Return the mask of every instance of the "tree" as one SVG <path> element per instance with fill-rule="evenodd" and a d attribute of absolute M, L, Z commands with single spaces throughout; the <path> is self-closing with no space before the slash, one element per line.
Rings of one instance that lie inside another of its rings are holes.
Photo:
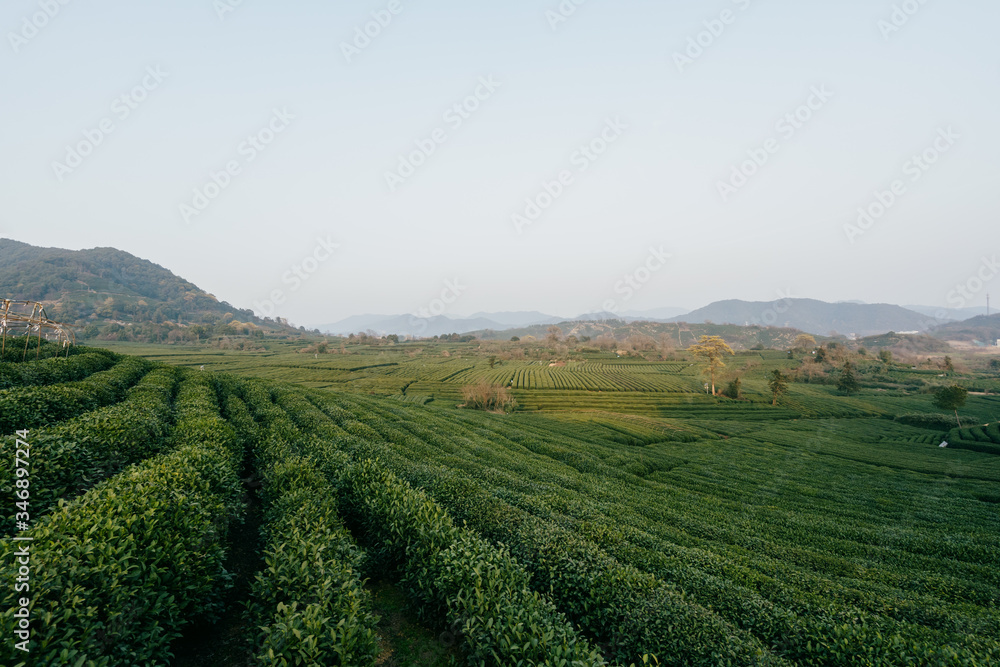
<path fill-rule="evenodd" d="M 489 355 L 488 361 L 490 369 L 494 369 L 497 359 L 495 355 L 491 355 L 490 357 Z"/>
<path fill-rule="evenodd" d="M 878 357 L 885 364 L 889 365 L 893 363 L 893 355 L 891 351 L 887 349 L 883 349 L 879 351 Z"/>
<path fill-rule="evenodd" d="M 957 385 L 953 385 L 948 387 L 942 387 L 937 390 L 934 395 L 934 404 L 941 408 L 954 411 L 959 427 L 961 427 L 960 419 L 957 411 L 965 404 L 969 392 L 963 387 Z"/>
<path fill-rule="evenodd" d="M 822 363 L 826 361 L 826 348 L 820 346 L 816 351 L 814 362 L 818 363 Z"/>
<path fill-rule="evenodd" d="M 990 370 L 1000 370 L 1000 359 L 996 358 L 992 359 L 991 360 L 989 366 Z"/>
<path fill-rule="evenodd" d="M 787 391 L 787 387 L 788 377 L 782 374 L 780 369 L 774 369 L 770 374 L 768 381 L 769 387 L 772 393 L 772 405 L 776 407 L 778 398 Z"/>
<path fill-rule="evenodd" d="M 510 340 L 512 341 L 510 342 L 519 342 L 520 340 L 521 339 L 517 336 L 512 336 Z"/>
<path fill-rule="evenodd" d="M 551 344 L 555 344 L 559 342 L 562 331 L 558 326 L 552 325 L 547 328 L 547 332 L 546 341 Z"/>
<path fill-rule="evenodd" d="M 953 362 L 950 356 L 944 356 L 944 367 L 947 373 L 952 373 L 956 371 L 954 367 Z"/>
<path fill-rule="evenodd" d="M 812 335 L 803 333 L 797 336 L 794 342 L 794 348 L 803 351 L 809 350 L 815 348 L 817 343 L 815 339 Z"/>
<path fill-rule="evenodd" d="M 722 394 L 732 399 L 738 399 L 742 398 L 742 385 L 740 377 L 737 377 L 730 381 L 727 386 L 722 392 Z"/>
<path fill-rule="evenodd" d="M 511 394 L 508 387 L 493 385 L 484 382 L 476 385 L 471 385 L 462 387 L 462 395 L 466 402 L 458 407 L 483 410 L 494 412 L 511 412 L 517 407 L 517 403 Z"/>
<path fill-rule="evenodd" d="M 706 369 L 710 376 L 711 382 L 711 395 L 716 396 L 715 381 L 717 372 L 726 366 L 722 360 L 725 353 L 736 355 L 722 337 L 704 335 L 687 350 L 697 357 L 704 359 L 706 363 Z"/>
<path fill-rule="evenodd" d="M 859 392 L 860 385 L 856 377 L 853 372 L 853 367 L 849 360 L 844 365 L 837 382 L 837 389 L 848 395 Z"/>

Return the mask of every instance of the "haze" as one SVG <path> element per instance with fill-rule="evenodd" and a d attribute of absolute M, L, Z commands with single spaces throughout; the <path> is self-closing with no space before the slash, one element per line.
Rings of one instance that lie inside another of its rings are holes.
<path fill-rule="evenodd" d="M 861 0 L 833 3 L 749 0 L 673 3 L 632 0 L 565 2 L 295 2 L 181 0 L 170 3 L 9 1 L 0 8 L 5 44 L 1 49 L 0 235 L 47 247 L 113 246 L 157 262 L 228 302 L 310 326 L 365 312 L 415 313 L 449 293 L 448 316 L 487 310 L 537 310 L 563 315 L 613 308 L 698 307 L 718 299 L 770 300 L 786 296 L 948 306 L 958 284 L 970 294 L 964 306 L 982 305 L 995 275 L 998 151 L 999 5 L 983 0 L 936 2 Z"/>

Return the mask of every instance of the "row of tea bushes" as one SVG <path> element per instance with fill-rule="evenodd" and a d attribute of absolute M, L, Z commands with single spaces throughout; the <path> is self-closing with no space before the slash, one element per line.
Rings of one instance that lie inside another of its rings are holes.
<path fill-rule="evenodd" d="M 35 387 L 18 387 L 0 390 L 0 435 L 8 435 L 16 430 L 29 429 L 51 424 L 75 417 L 86 412 L 120 401 L 129 387 L 138 382 L 153 366 L 151 362 L 136 357 L 125 357 L 109 370 L 97 372 L 80 381 Z"/>
<path fill-rule="evenodd" d="M 60 499 L 68 499 L 129 466 L 163 450 L 173 421 L 172 404 L 178 381 L 178 372 L 172 368 L 161 368 L 152 371 L 126 393 L 125 400 L 53 426 L 32 431 L 28 437 L 31 447 L 30 465 L 31 515 L 36 520 Z M 6 466 L 0 469 L 0 497 L 11 498 L 14 488 L 14 469 Z M 13 457 L 14 441 L 11 437 L 0 440 L 0 456 L 7 460 Z M 2 517 L 5 535 L 13 529 L 13 516 Z"/>
<path fill-rule="evenodd" d="M 239 480 L 232 461 L 243 458 L 230 427 L 220 418 L 215 397 L 207 377 L 201 378 L 180 392 L 177 431 L 186 434 L 175 451 L 154 457 L 127 469 L 42 519 L 31 532 L 31 613 L 34 621 L 30 654 L 17 653 L 9 640 L 0 649 L 0 663 L 7 665 L 65 665 L 98 667 L 169 662 L 169 646 L 186 624 L 212 621 L 221 610 L 221 598 L 231 578 L 224 567 L 228 527 L 242 509 Z M 12 586 L 3 590 L 0 632 L 11 638 L 15 619 Z M 15 548 L 7 539 L 0 548 L 3 563 L 11 562 Z"/>
<path fill-rule="evenodd" d="M 365 557 L 339 519 L 333 488 L 311 459 L 301 455 L 301 433 L 272 399 L 272 390 L 256 380 L 240 381 L 227 398 L 225 413 L 253 445 L 255 470 L 262 480 L 264 568 L 256 577 L 248 610 L 254 632 L 250 639 L 255 659 L 262 664 L 289 666 L 328 665 L 374 665 L 378 646 L 371 600 L 361 577 Z"/>
<path fill-rule="evenodd" d="M 50 358 L 19 363 L 0 363 L 0 389 L 21 386 L 38 386 L 64 382 L 79 381 L 96 372 L 107 370 L 115 364 L 119 356 L 103 350 L 85 353 L 67 358 Z"/>
<path fill-rule="evenodd" d="M 345 516 L 363 534 L 375 569 L 400 579 L 426 620 L 455 630 L 470 665 L 571 665 L 575 667 L 606 664 L 599 651 L 576 633 L 570 623 L 545 596 L 530 590 L 528 573 L 505 549 L 495 547 L 466 529 L 456 527 L 446 512 L 424 493 L 411 487 L 371 460 L 352 463 L 337 449 L 358 438 L 334 424 L 300 392 L 277 391 L 277 402 L 301 429 L 319 437 L 307 447 L 341 491 Z M 362 454 L 362 448 L 355 446 L 351 453 Z"/>
<path fill-rule="evenodd" d="M 371 598 L 361 579 L 365 556 L 341 522 L 330 482 L 318 472 L 313 460 L 294 455 L 292 446 L 278 439 L 266 439 L 262 455 L 272 460 L 264 475 L 265 516 L 264 529 L 264 570 L 256 577 L 249 611 L 254 623 L 254 655 L 261 664 L 298 666 L 321 665 L 372 665 L 378 652 Z"/>
<path fill-rule="evenodd" d="M 427 487 L 429 492 L 492 543 L 506 544 L 531 573 L 534 589 L 548 592 L 561 611 L 602 644 L 621 663 L 635 659 L 642 653 L 652 653 L 665 664 L 710 665 L 779 665 L 784 663 L 749 633 L 733 626 L 657 579 L 609 556 L 601 549 L 558 526 L 484 494 L 471 479 L 459 485 L 446 483 L 455 473 L 436 466 L 422 466 L 397 454 L 405 438 L 396 438 L 397 447 L 387 446 L 380 433 L 359 422 L 345 422 L 346 429 L 364 440 L 363 451 L 375 446 L 384 466 Z M 386 430 L 387 423 L 375 424 Z"/>
<path fill-rule="evenodd" d="M 528 572 L 505 549 L 495 547 L 467 530 L 456 527 L 446 512 L 427 495 L 395 477 L 370 459 L 341 470 L 349 510 L 361 526 L 370 545 L 368 550 L 379 567 L 396 572 L 413 598 L 422 601 L 422 613 L 429 619 L 444 619 L 458 633 L 470 665 L 520 666 L 539 665 L 572 665 L 576 667 L 606 664 L 598 650 L 581 637 L 548 599 L 530 589 Z"/>

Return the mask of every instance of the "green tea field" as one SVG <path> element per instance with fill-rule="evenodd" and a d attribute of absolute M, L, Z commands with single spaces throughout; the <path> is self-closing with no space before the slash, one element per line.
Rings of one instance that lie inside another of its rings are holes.
<path fill-rule="evenodd" d="M 975 369 L 943 374 L 905 365 L 859 360 L 857 391 L 800 378 L 776 396 L 766 380 L 774 370 L 790 373 L 814 360 L 777 351 L 741 352 L 726 363 L 741 378 L 735 398 L 707 393 L 702 365 L 686 351 L 658 361 L 594 350 L 555 363 L 542 358 L 498 358 L 470 343 L 429 343 L 313 354 L 278 345 L 257 353 L 164 346 L 77 347 L 64 359 L 7 356 L 0 365 L 0 487 L 3 503 L 2 665 L 560 665 L 986 666 L 1000 664 L 1000 400 L 997 374 Z M 505 388 L 517 403 L 504 413 L 462 408 L 464 388 L 478 385 Z M 934 401 L 933 389 L 949 383 L 970 389 L 956 425 Z"/>

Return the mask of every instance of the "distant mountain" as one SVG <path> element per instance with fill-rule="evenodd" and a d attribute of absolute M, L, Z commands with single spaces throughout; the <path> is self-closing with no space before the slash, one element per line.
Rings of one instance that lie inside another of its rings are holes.
<path fill-rule="evenodd" d="M 829 303 L 811 299 L 786 299 L 772 302 L 750 302 L 738 300 L 719 301 L 671 320 L 675 322 L 733 324 L 758 324 L 799 329 L 812 334 L 827 335 L 834 331 L 840 334 L 866 336 L 893 331 L 925 331 L 937 324 L 935 320 L 923 314 L 894 305 L 884 304 Z"/>
<path fill-rule="evenodd" d="M 570 320 L 564 320 L 564 322 L 589 322 L 612 321 L 626 321 L 626 319 L 623 315 L 605 311 L 580 314 L 580 315 Z"/>
<path fill-rule="evenodd" d="M 379 314 L 364 314 L 349 317 L 330 324 L 319 325 L 316 328 L 325 333 L 359 333 L 371 330 L 375 331 L 379 324 L 399 316 Z"/>
<path fill-rule="evenodd" d="M 395 334 L 401 336 L 430 337 L 455 333 L 462 334 L 481 329 L 502 330 L 510 328 L 491 319 L 479 317 L 475 318 L 453 319 L 446 316 L 435 316 L 427 318 L 421 318 L 414 315 L 397 315 L 389 316 L 370 315 L 353 317 L 334 323 L 317 326 L 321 332 L 337 335 L 343 335 L 372 331 L 379 335 Z"/>
<path fill-rule="evenodd" d="M 503 338 L 513 335 L 543 336 L 547 326 L 556 324 L 565 330 L 578 330 L 582 336 L 608 331 L 608 323 L 616 323 L 610 327 L 621 334 L 633 323 L 705 323 L 760 326 L 802 331 L 823 336 L 836 332 L 845 335 L 868 336 L 890 332 L 926 331 L 941 323 L 932 317 L 893 305 L 844 302 L 833 304 L 811 299 L 787 299 L 773 302 L 720 301 L 686 314 L 675 315 L 684 309 L 666 307 L 647 311 L 631 311 L 619 314 L 608 312 L 583 313 L 572 319 L 559 319 L 536 311 L 491 313 L 482 312 L 468 318 L 453 318 L 442 316 L 423 319 L 407 315 L 371 315 L 357 316 L 318 327 L 322 331 L 333 334 L 345 334 L 372 331 L 380 335 L 392 334 L 426 337 L 453 333 L 490 332 L 487 338 Z M 675 314 L 668 319 L 655 316 Z M 585 323 L 596 323 L 596 326 L 580 326 Z"/>
<path fill-rule="evenodd" d="M 530 326 L 540 324 L 550 324 L 558 322 L 565 318 L 558 317 L 535 311 L 506 311 L 502 312 L 481 312 L 471 315 L 468 319 L 475 319 L 480 318 L 492 321 L 506 327 L 519 327 Z"/>
<path fill-rule="evenodd" d="M 975 317 L 959 322 L 950 323 L 934 328 L 931 333 L 936 339 L 973 342 L 977 341 L 984 345 L 995 345 L 1000 336 L 1000 314 L 994 314 L 989 316 L 983 315 Z"/>
<path fill-rule="evenodd" d="M 977 307 L 949 308 L 929 306 L 909 305 L 904 305 L 903 307 L 934 318 L 941 317 L 948 320 L 960 321 L 986 314 L 986 310 L 985 306 Z"/>
<path fill-rule="evenodd" d="M 646 310 L 629 310 L 622 313 L 623 317 L 631 319 L 653 321 L 663 321 L 687 314 L 690 309 L 674 307 L 663 307 Z"/>
<path fill-rule="evenodd" d="M 50 318 L 78 326 L 77 336 L 158 342 L 164 340 L 207 339 L 214 333 L 240 335 L 254 328 L 289 332 L 293 330 L 284 323 L 260 320 L 250 311 L 235 308 L 161 266 L 114 248 L 97 248 L 77 251 L 54 248 L 43 248 L 8 239 L 0 239 L 0 295 L 4 298 L 42 302 Z M 228 321 L 253 326 L 240 328 L 226 327 Z"/>

